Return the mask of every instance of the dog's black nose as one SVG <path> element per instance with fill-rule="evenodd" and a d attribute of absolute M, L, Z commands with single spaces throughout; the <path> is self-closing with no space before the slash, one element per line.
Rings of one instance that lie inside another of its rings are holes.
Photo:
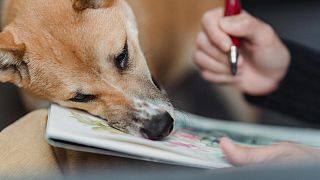
<path fill-rule="evenodd" d="M 145 124 L 145 125 L 143 129 L 142 127 L 140 131 L 142 135 L 143 136 L 148 139 L 153 140 L 160 140 L 167 136 L 172 132 L 174 124 L 174 120 L 173 119 L 168 112 L 154 116 L 150 121 Z"/>

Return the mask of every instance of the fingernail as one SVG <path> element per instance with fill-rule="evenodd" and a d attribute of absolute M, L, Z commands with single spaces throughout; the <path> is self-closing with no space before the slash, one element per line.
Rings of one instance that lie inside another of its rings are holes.
<path fill-rule="evenodd" d="M 229 51 L 232 45 L 232 44 L 231 40 L 227 39 L 228 40 L 223 41 L 222 45 L 223 43 L 223 51 L 224 49 L 227 53 Z"/>

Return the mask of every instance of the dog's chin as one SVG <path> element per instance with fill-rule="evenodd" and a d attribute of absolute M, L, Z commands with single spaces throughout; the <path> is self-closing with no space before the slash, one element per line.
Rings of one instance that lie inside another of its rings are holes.
<path fill-rule="evenodd" d="M 100 116 L 96 116 L 106 121 L 109 126 L 122 132 L 128 134 L 138 137 L 140 137 L 151 140 L 161 140 L 169 136 L 173 130 L 174 122 L 174 118 L 170 111 L 160 109 L 157 113 L 158 114 L 144 115 L 142 116 L 143 113 L 137 114 L 133 113 L 132 115 L 120 116 L 119 115 L 112 117 L 107 117 L 107 115 Z M 150 111 L 145 111 L 148 113 Z"/>
<path fill-rule="evenodd" d="M 109 126 L 124 133 L 137 137 L 138 137 L 149 140 L 159 141 L 164 139 L 168 137 L 171 133 L 173 128 L 169 130 L 165 133 L 160 135 L 150 136 L 150 134 L 146 133 L 146 129 L 141 125 L 137 125 L 137 123 L 131 124 L 125 127 L 120 127 L 116 125 L 112 125 L 112 122 Z M 156 130 L 155 132 L 157 132 Z"/>
<path fill-rule="evenodd" d="M 107 118 L 100 116 L 98 116 L 94 115 L 94 116 L 103 120 L 106 121 L 109 126 L 115 129 L 124 133 L 132 135 L 138 137 L 144 137 L 140 134 L 140 130 L 139 130 L 142 125 L 136 126 L 130 126 L 122 127 L 115 125 L 117 124 L 110 123 L 110 122 Z"/>

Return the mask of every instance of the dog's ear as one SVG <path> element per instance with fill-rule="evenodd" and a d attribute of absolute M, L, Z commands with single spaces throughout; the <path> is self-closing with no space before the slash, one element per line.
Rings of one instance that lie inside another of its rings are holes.
<path fill-rule="evenodd" d="M 22 82 L 24 78 L 28 75 L 28 71 L 26 63 L 23 61 L 23 57 L 26 49 L 25 44 L 19 44 L 15 43 L 13 35 L 9 32 L 4 32 L 0 33 L 0 82 L 10 82 L 15 84 L 20 87 L 22 86 Z"/>
<path fill-rule="evenodd" d="M 94 9 L 103 8 L 107 8 L 113 5 L 116 0 L 72 0 L 73 2 L 73 8 L 77 11 L 82 11 L 89 8 Z"/>

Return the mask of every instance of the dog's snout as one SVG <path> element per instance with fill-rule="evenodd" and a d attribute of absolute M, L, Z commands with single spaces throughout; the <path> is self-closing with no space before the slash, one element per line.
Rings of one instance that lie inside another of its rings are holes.
<path fill-rule="evenodd" d="M 172 132 L 174 124 L 174 120 L 168 112 L 165 112 L 165 113 L 154 116 L 149 122 L 145 124 L 145 125 L 140 131 L 142 135 L 143 136 L 148 139 L 153 140 L 160 140 L 164 138 L 170 134 Z"/>

